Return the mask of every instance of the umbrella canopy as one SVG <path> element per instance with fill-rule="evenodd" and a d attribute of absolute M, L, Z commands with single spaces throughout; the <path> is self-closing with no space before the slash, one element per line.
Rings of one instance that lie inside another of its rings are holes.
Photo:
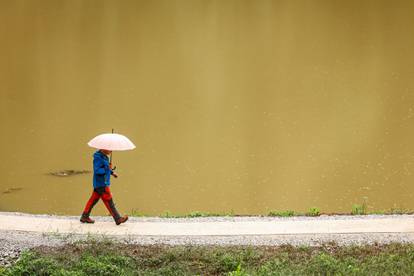
<path fill-rule="evenodd" d="M 88 142 L 88 146 L 98 149 L 102 149 L 114 151 L 118 151 L 131 150 L 135 148 L 136 146 L 125 136 L 120 134 L 112 133 L 105 133 L 107 134 L 102 134 L 97 136 Z"/>

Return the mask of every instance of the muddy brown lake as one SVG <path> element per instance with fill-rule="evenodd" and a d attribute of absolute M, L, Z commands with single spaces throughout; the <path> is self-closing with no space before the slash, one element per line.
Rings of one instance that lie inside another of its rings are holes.
<path fill-rule="evenodd" d="M 352 205 L 366 202 L 370 211 L 395 208 L 414 209 L 414 52 L 413 20 L 414 1 L 246 1 L 181 1 L 177 0 L 153 1 L 20 1 L 0 0 L 0 138 L 1 150 L 0 211 L 17 211 L 35 213 L 80 214 L 92 190 L 92 173 L 54 174 L 91 171 L 93 150 L 86 145 L 91 138 L 112 129 L 129 137 L 138 147 L 133 151 L 113 153 L 119 177 L 112 180 L 112 191 L 119 211 L 127 213 L 134 209 L 144 214 L 187 213 L 196 210 L 206 212 L 233 212 L 239 214 L 264 214 L 273 209 L 303 211 L 316 206 L 323 212 L 350 212 Z M 93 214 L 106 214 L 100 202 Z"/>

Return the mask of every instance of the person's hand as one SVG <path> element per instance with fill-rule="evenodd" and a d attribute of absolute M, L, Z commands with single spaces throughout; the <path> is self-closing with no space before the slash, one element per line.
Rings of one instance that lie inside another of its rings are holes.
<path fill-rule="evenodd" d="M 109 163 L 109 167 L 112 171 L 112 163 Z"/>
<path fill-rule="evenodd" d="M 112 172 L 112 174 L 116 179 L 118 176 L 118 174 L 114 172 Z"/>

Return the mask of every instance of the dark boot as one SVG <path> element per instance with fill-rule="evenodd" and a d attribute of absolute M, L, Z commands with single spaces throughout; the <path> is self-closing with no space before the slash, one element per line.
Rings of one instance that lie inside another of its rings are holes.
<path fill-rule="evenodd" d="M 90 218 L 88 214 L 82 214 L 81 219 L 80 217 L 80 222 L 85 223 L 89 223 L 93 224 L 95 221 Z"/>
<path fill-rule="evenodd" d="M 128 216 L 126 215 L 122 217 L 121 217 L 117 220 L 116 221 L 116 225 L 121 225 L 119 224 L 124 223 L 128 220 Z"/>

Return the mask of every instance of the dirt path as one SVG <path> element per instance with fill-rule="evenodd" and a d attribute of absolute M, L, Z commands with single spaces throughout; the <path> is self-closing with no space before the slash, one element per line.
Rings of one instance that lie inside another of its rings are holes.
<path fill-rule="evenodd" d="M 117 226 L 107 217 L 98 217 L 95 224 L 81 224 L 77 217 L 41 215 L 33 215 L 17 213 L 0 213 L 0 230 L 9 231 L 20 231 L 46 233 L 75 234 L 92 234 L 118 236 L 130 235 L 137 236 L 230 236 L 253 235 L 277 235 L 310 234 L 344 234 L 367 233 L 414 233 L 414 215 L 388 216 L 324 216 L 312 218 L 308 217 L 279 218 L 259 217 L 234 217 L 182 219 L 142 218 L 131 218 L 127 223 Z"/>

